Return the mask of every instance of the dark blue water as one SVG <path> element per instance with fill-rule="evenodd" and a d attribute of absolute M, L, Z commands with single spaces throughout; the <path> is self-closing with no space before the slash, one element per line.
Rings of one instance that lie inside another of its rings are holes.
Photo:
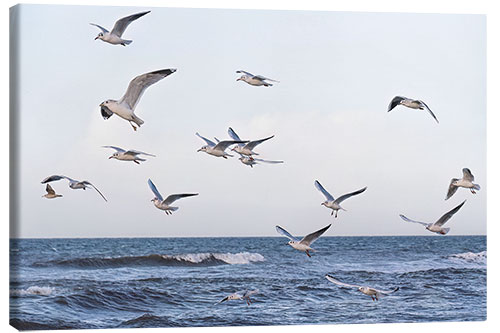
<path fill-rule="evenodd" d="M 480 236 L 424 237 L 322 237 L 313 245 L 318 251 L 310 258 L 286 245 L 286 238 L 226 238 L 98 239 L 33 239 L 11 240 L 10 323 L 18 329 L 51 329 L 197 326 L 266 325 L 332 323 L 424 322 L 431 321 L 473 321 L 486 320 L 486 237 Z M 340 288 L 323 278 L 328 273 L 344 282 L 384 289 L 400 286 L 399 291 L 376 302 L 356 290 Z M 237 300 L 213 305 L 227 295 L 244 289 L 257 289 L 261 292 L 254 296 L 252 306 Z"/>

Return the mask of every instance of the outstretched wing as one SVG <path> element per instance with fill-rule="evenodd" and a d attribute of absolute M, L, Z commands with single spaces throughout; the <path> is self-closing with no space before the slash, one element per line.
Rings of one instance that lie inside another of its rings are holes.
<path fill-rule="evenodd" d="M 352 288 L 359 288 L 362 286 L 356 285 L 354 285 L 341 282 L 337 280 L 332 276 L 328 274 L 324 277 L 329 281 L 341 287 Z"/>
<path fill-rule="evenodd" d="M 108 31 L 108 30 L 101 26 L 97 24 L 91 23 L 89 24 L 97 27 L 103 32 L 101 33 L 107 33 Z"/>
<path fill-rule="evenodd" d="M 321 192 L 322 192 L 325 197 L 326 197 L 327 201 L 334 201 L 334 197 L 318 182 L 320 181 L 315 180 L 315 187 Z"/>
<path fill-rule="evenodd" d="M 418 101 L 423 105 L 424 105 L 425 108 L 436 121 L 438 124 L 439 122 L 436 116 L 435 115 L 427 105 L 426 103 L 420 100 Z"/>
<path fill-rule="evenodd" d="M 48 182 L 46 186 L 46 191 L 48 194 L 55 195 L 55 191 L 54 190 L 50 185 Z"/>
<path fill-rule="evenodd" d="M 310 245 L 318 239 L 331 225 L 330 223 L 329 225 L 313 233 L 309 234 L 303 238 L 300 242 L 301 243 L 308 246 Z"/>
<path fill-rule="evenodd" d="M 464 168 L 462 169 L 463 175 L 463 179 L 468 181 L 472 182 L 474 181 L 474 177 L 469 168 Z"/>
<path fill-rule="evenodd" d="M 229 140 L 224 140 L 226 141 L 221 141 L 216 144 L 213 148 L 213 149 L 223 151 L 229 146 L 235 144 L 246 143 L 249 141 L 239 141 L 233 140 L 235 141 Z"/>
<path fill-rule="evenodd" d="M 129 150 L 125 152 L 125 154 L 130 155 L 140 155 L 140 154 L 153 157 L 157 157 L 155 155 L 140 151 L 134 150 Z"/>
<path fill-rule="evenodd" d="M 263 142 L 268 140 L 274 137 L 274 135 L 271 136 L 263 139 L 248 142 L 245 146 L 245 148 L 248 148 L 250 150 L 254 150 L 252 149 Z"/>
<path fill-rule="evenodd" d="M 199 194 L 197 193 L 193 193 L 195 194 L 173 194 L 168 196 L 162 203 L 168 205 L 172 204 L 173 202 L 177 200 L 185 197 L 196 196 Z"/>
<path fill-rule="evenodd" d="M 399 96 L 395 96 L 391 101 L 388 108 L 388 112 L 390 112 L 392 110 L 401 103 L 401 101 L 405 100 L 406 98 L 407 97 Z"/>
<path fill-rule="evenodd" d="M 284 161 L 268 160 L 266 160 L 258 158 L 254 158 L 252 159 L 258 162 L 262 162 L 271 164 L 275 164 L 284 163 Z"/>
<path fill-rule="evenodd" d="M 55 181 L 62 180 L 60 179 L 65 179 L 71 182 L 72 182 L 76 181 L 68 177 L 60 175 L 53 175 L 51 176 L 50 176 L 41 181 L 42 184 L 49 183 Z"/>
<path fill-rule="evenodd" d="M 243 293 L 242 298 L 247 298 L 251 296 L 259 293 L 259 290 L 252 290 L 248 291 L 248 290 Z"/>
<path fill-rule="evenodd" d="M 448 212 L 443 215 L 439 220 L 434 223 L 437 226 L 441 226 L 445 224 L 459 209 L 465 204 L 466 200 L 463 201 L 463 202 Z"/>
<path fill-rule="evenodd" d="M 234 140 L 239 141 L 241 141 L 240 137 L 238 136 L 234 130 L 230 127 L 228 129 L 228 133 L 230 137 Z"/>
<path fill-rule="evenodd" d="M 363 193 L 367 188 L 368 187 L 365 187 L 361 189 L 347 194 L 345 194 L 336 199 L 335 202 L 339 204 L 343 201 L 353 196 Z"/>
<path fill-rule="evenodd" d="M 248 72 L 241 70 L 237 70 L 236 73 L 241 73 L 254 77 L 254 75 Z"/>
<path fill-rule="evenodd" d="M 417 223 L 425 226 L 429 226 L 431 224 L 429 223 L 422 222 L 420 221 L 412 220 L 401 214 L 399 215 L 404 221 L 408 222 Z"/>
<path fill-rule="evenodd" d="M 279 81 L 265 77 L 261 75 L 257 75 L 252 78 L 257 79 L 258 79 L 262 81 L 266 80 L 268 81 L 275 82 L 279 83 L 281 81 Z"/>
<path fill-rule="evenodd" d="M 126 152 L 125 151 L 125 150 L 119 147 L 113 146 L 101 146 L 104 148 L 111 148 L 115 150 L 120 153 Z"/>
<path fill-rule="evenodd" d="M 381 290 L 379 289 L 375 289 L 378 295 L 376 296 L 380 296 L 380 294 L 385 295 L 387 295 L 395 292 L 399 290 L 399 287 L 396 287 L 395 289 L 388 291 Z"/>
<path fill-rule="evenodd" d="M 456 178 L 452 178 L 452 179 L 448 188 L 448 191 L 445 200 L 447 200 L 452 196 L 454 195 L 458 188 L 457 186 L 453 185 L 454 182 L 460 180 Z"/>
<path fill-rule="evenodd" d="M 299 238 L 295 237 L 292 235 L 287 231 L 283 228 L 277 225 L 276 228 L 277 232 L 284 236 L 293 241 L 300 241 Z"/>
<path fill-rule="evenodd" d="M 121 37 L 123 33 L 130 23 L 139 18 L 151 12 L 149 11 L 145 11 L 147 12 L 143 12 L 135 14 L 122 18 L 117 21 L 116 22 L 111 32 L 111 34 L 113 34 L 119 37 Z"/>
<path fill-rule="evenodd" d="M 85 185 L 91 186 L 95 190 L 99 193 L 102 198 L 107 202 L 107 200 L 101 192 L 91 183 L 87 181 L 82 181 L 81 183 Z"/>
<path fill-rule="evenodd" d="M 148 184 L 150 188 L 154 194 L 157 200 L 163 201 L 163 198 L 159 191 L 157 189 L 153 182 L 149 179 L 148 180 Z"/>
<path fill-rule="evenodd" d="M 202 136 L 197 132 L 195 134 L 199 137 L 206 142 L 207 145 L 211 147 L 215 147 L 217 145 L 214 142 Z"/>
<path fill-rule="evenodd" d="M 215 303 L 215 305 L 222 303 L 228 300 L 230 296 L 226 296 L 226 297 L 219 301 L 220 302 Z"/>

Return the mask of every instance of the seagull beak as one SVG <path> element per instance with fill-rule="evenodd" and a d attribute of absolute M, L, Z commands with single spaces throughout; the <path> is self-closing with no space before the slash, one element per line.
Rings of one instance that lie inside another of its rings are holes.
<path fill-rule="evenodd" d="M 98 35 L 97 38 L 96 36 L 94 40 L 96 40 L 100 37 Z"/>
<path fill-rule="evenodd" d="M 100 107 L 104 106 L 103 105 L 103 103 L 99 104 Z"/>
<path fill-rule="evenodd" d="M 196 151 L 199 152 L 203 150 L 199 149 Z"/>
<path fill-rule="evenodd" d="M 237 81 L 241 80 L 241 78 L 239 78 L 235 81 Z"/>
<path fill-rule="evenodd" d="M 113 157 L 114 156 L 110 156 L 109 158 L 108 156 L 108 159 L 112 159 Z"/>

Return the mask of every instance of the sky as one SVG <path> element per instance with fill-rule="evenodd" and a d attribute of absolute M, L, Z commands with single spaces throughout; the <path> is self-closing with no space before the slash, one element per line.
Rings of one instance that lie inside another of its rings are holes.
<path fill-rule="evenodd" d="M 422 226 L 401 221 L 399 213 L 414 219 L 432 222 L 467 198 L 467 203 L 448 223 L 451 235 L 486 234 L 486 19 L 483 15 L 401 14 L 296 11 L 278 11 L 22 5 L 19 12 L 19 187 L 18 226 L 10 236 L 21 237 L 124 237 L 277 236 L 274 226 L 278 224 L 299 236 L 333 223 L 326 236 L 363 235 L 431 235 Z M 146 123 L 135 133 L 127 122 L 115 116 L 103 121 L 98 104 L 107 99 L 120 99 L 133 76 L 163 68 L 177 68 L 177 72 L 147 89 L 135 111 Z M 276 136 L 257 148 L 261 158 L 286 161 L 281 165 L 258 165 L 251 169 L 234 158 L 226 160 L 195 151 L 204 144 L 195 134 L 226 139 L 229 125 L 245 140 Z M 134 42 L 125 48 L 93 40 L 99 31 L 91 22 L 110 29 L 117 19 L 146 9 L 153 12 L 130 24 L 123 37 Z M 93 182 L 110 201 L 106 203 L 94 191 L 70 190 L 64 180 L 51 184 L 64 198 L 49 200 L 40 197 L 46 192 L 40 181 L 53 173 Z M 170 193 L 195 192 L 200 195 L 175 202 L 181 208 L 170 217 L 154 207 L 146 179 L 151 178 L 165 198 Z M 345 201 L 337 220 L 320 203 L 325 199 L 313 184 L 317 178 L 335 197 L 368 186 L 365 193 Z M 461 178 L 461 168 L 470 167 L 482 189 L 475 195 L 462 188 L 449 200 L 444 200 L 451 177 Z M 114 145 L 156 154 L 140 165 L 108 159 L 112 152 L 102 145 Z M 400 107 L 387 114 L 387 105 L 396 94 L 425 101 L 440 120 L 439 125 L 425 112 Z M 239 68 L 281 81 L 272 87 L 253 87 L 237 80 Z"/>

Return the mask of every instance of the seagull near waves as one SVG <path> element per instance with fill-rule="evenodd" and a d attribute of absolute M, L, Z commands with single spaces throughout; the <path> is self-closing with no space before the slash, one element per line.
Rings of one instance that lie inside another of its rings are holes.
<path fill-rule="evenodd" d="M 44 197 L 48 199 L 52 199 L 60 197 L 62 197 L 62 195 L 58 194 L 56 194 L 55 190 L 47 183 L 46 187 L 46 191 L 47 193 L 41 197 Z"/>
<path fill-rule="evenodd" d="M 395 292 L 399 290 L 399 287 L 396 287 L 395 289 L 388 291 L 377 289 L 371 287 L 355 285 L 344 283 L 337 280 L 332 276 L 328 274 L 325 276 L 327 280 L 341 287 L 352 288 L 358 288 L 358 291 L 362 292 L 362 293 L 371 297 L 373 301 L 378 301 L 381 296 L 389 295 L 390 294 Z"/>
<path fill-rule="evenodd" d="M 276 228 L 277 232 L 291 240 L 287 244 L 295 249 L 306 253 L 308 257 L 311 257 L 309 251 L 316 251 L 310 247 L 321 235 L 327 231 L 331 224 L 329 225 L 321 229 L 310 234 L 301 239 L 295 237 L 283 228 L 277 225 Z"/>
<path fill-rule="evenodd" d="M 463 201 L 463 202 L 448 212 L 446 213 L 435 222 L 433 223 L 429 223 L 412 220 L 401 214 L 400 215 L 401 219 L 402 219 L 407 222 L 417 223 L 425 226 L 426 229 L 432 232 L 434 232 L 438 234 L 445 235 L 449 232 L 450 228 L 444 228 L 442 227 L 453 215 L 459 211 L 461 207 L 465 204 L 466 200 Z"/>
<path fill-rule="evenodd" d="M 436 116 L 424 102 L 420 100 L 415 100 L 401 96 L 397 96 L 392 99 L 392 100 L 388 108 L 388 112 L 389 112 L 395 108 L 396 106 L 401 105 L 405 106 L 409 108 L 422 110 L 426 109 L 430 114 L 436 121 L 438 124 L 439 122 Z"/>
<path fill-rule="evenodd" d="M 178 210 L 178 207 L 171 206 L 172 203 L 179 199 L 192 196 L 197 196 L 199 193 L 193 193 L 175 194 L 169 195 L 165 200 L 161 195 L 152 181 L 148 178 L 148 184 L 155 196 L 151 201 L 154 203 L 155 207 L 166 212 L 167 215 L 171 215 L 173 211 Z"/>
<path fill-rule="evenodd" d="M 103 102 L 99 105 L 101 108 L 101 115 L 105 120 L 109 118 L 114 114 L 116 114 L 129 122 L 134 130 L 135 132 L 137 129 L 133 123 L 134 123 L 139 127 L 145 122 L 134 114 L 134 110 L 145 90 L 150 86 L 177 71 L 174 69 L 162 69 L 137 76 L 131 81 L 123 97 L 119 101 L 110 99 Z"/>
<path fill-rule="evenodd" d="M 367 188 L 368 187 L 365 187 L 359 190 L 349 193 L 345 194 L 341 196 L 336 199 L 320 184 L 318 180 L 315 180 L 315 185 L 318 190 L 323 193 L 323 194 L 326 198 L 326 201 L 322 202 L 321 205 L 323 205 L 328 208 L 332 209 L 331 216 L 335 211 L 335 218 L 336 218 L 339 210 L 342 210 L 347 211 L 342 207 L 340 205 L 340 203 L 349 198 L 355 195 L 357 195 L 364 192 Z"/>
<path fill-rule="evenodd" d="M 109 159 L 115 159 L 123 161 L 132 161 L 137 164 L 141 164 L 139 162 L 147 161 L 146 160 L 139 157 L 138 155 L 144 155 L 153 157 L 157 157 L 155 155 L 139 151 L 133 150 L 125 150 L 119 147 L 113 146 L 101 146 L 104 148 L 111 148 L 117 151 L 110 156 L 109 155 Z"/>
<path fill-rule="evenodd" d="M 257 294 L 260 291 L 256 290 L 247 291 L 249 290 L 242 292 L 237 292 L 227 296 L 215 304 L 215 305 L 231 300 L 245 300 L 248 306 L 252 303 L 250 296 Z"/>
<path fill-rule="evenodd" d="M 97 27 L 102 31 L 95 38 L 95 40 L 99 39 L 105 42 L 115 45 L 121 45 L 125 46 L 130 44 L 133 40 L 127 40 L 120 38 L 130 23 L 147 14 L 151 11 L 147 11 L 128 16 L 120 19 L 116 22 L 113 28 L 110 33 L 107 29 L 97 24 L 91 23 L 89 24 Z"/>
<path fill-rule="evenodd" d="M 210 155 L 218 157 L 222 157 L 226 159 L 233 156 L 225 152 L 228 147 L 234 144 L 243 144 L 249 141 L 233 140 L 227 140 L 218 142 L 217 144 L 210 140 L 202 136 L 198 133 L 195 133 L 198 137 L 205 141 L 206 144 L 196 151 L 199 152 L 204 152 Z"/>
<path fill-rule="evenodd" d="M 59 180 L 64 179 L 68 180 L 69 184 L 68 184 L 71 189 L 81 189 L 85 190 L 85 189 L 90 187 L 94 189 L 95 191 L 99 193 L 104 200 L 107 201 L 107 200 L 104 196 L 94 185 L 87 181 L 78 181 L 62 175 L 53 175 L 44 179 L 41 183 L 44 184 Z"/>
<path fill-rule="evenodd" d="M 264 86 L 266 87 L 274 85 L 268 82 L 267 81 L 279 83 L 279 81 L 264 77 L 265 76 L 259 75 L 254 75 L 248 72 L 241 70 L 239 70 L 235 72 L 243 74 L 235 81 L 243 81 L 250 85 L 255 86 Z"/>
<path fill-rule="evenodd" d="M 262 139 L 258 140 L 248 141 L 245 145 L 244 143 L 240 143 L 235 146 L 231 150 L 236 152 L 240 154 L 241 155 L 251 156 L 252 155 L 260 155 L 252 150 L 258 145 L 274 137 L 274 135 Z M 228 132 L 229 135 L 233 140 L 238 141 L 242 141 L 238 135 L 236 133 L 231 127 L 229 127 Z"/>
<path fill-rule="evenodd" d="M 474 184 L 474 177 L 469 168 L 464 168 L 462 169 L 463 175 L 462 179 L 454 178 L 451 180 L 445 200 L 449 199 L 450 197 L 454 195 L 458 188 L 461 187 L 470 189 L 470 190 L 472 194 L 476 194 L 476 190 L 480 190 L 480 186 L 478 184 Z"/>

